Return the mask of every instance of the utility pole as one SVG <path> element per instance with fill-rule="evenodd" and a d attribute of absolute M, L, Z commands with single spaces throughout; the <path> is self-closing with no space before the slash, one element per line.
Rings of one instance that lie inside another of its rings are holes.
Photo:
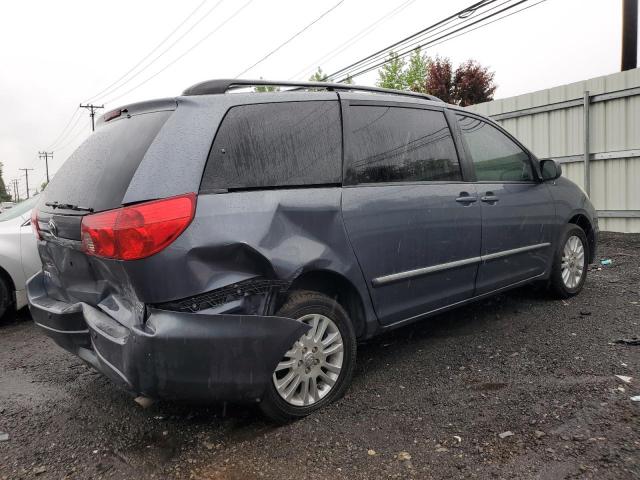
<path fill-rule="evenodd" d="M 48 161 L 50 158 L 53 159 L 53 152 L 45 152 L 47 151 L 41 152 L 39 150 L 38 155 L 39 153 L 39 158 L 42 159 L 44 158 L 45 162 L 46 170 L 46 177 L 47 185 L 49 182 L 49 178 Z"/>
<path fill-rule="evenodd" d="M 105 105 L 99 105 L 101 106 L 90 104 L 85 104 L 87 105 L 79 104 L 80 108 L 85 108 L 89 110 L 91 119 L 92 133 L 95 129 L 95 121 L 94 119 L 95 115 L 95 111 L 99 109 L 103 109 Z"/>
<path fill-rule="evenodd" d="M 29 186 L 28 177 L 28 171 L 34 170 L 31 168 L 21 168 L 18 170 L 23 170 L 25 173 L 26 184 L 27 194 L 27 199 L 30 198 Z"/>
<path fill-rule="evenodd" d="M 14 203 L 16 203 L 20 201 L 19 195 L 18 184 L 18 179 L 12 179 L 13 189 L 14 193 L 13 198 Z"/>
<path fill-rule="evenodd" d="M 638 0 L 623 0 L 622 39 L 621 71 L 633 69 L 637 67 L 637 50 L 638 28 Z"/>

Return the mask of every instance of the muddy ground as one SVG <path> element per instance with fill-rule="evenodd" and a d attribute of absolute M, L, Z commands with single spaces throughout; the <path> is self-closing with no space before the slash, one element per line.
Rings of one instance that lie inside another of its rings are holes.
<path fill-rule="evenodd" d="M 602 235 L 599 258 L 612 258 L 612 265 L 591 270 L 584 292 L 570 301 L 555 300 L 530 286 L 387 334 L 359 347 L 357 372 L 352 386 L 343 400 L 297 423 L 279 427 L 266 422 L 254 408 L 231 406 L 206 407 L 162 402 L 144 410 L 123 392 L 37 331 L 25 311 L 4 321 L 0 327 L 0 432 L 9 433 L 9 440 L 0 441 L 0 479 L 40 478 L 139 478 L 280 478 L 586 478 L 609 479 L 640 478 L 640 403 L 629 398 L 640 393 L 640 346 L 614 343 L 619 339 L 640 336 L 640 235 Z M 630 385 L 614 375 L 632 376 Z"/>

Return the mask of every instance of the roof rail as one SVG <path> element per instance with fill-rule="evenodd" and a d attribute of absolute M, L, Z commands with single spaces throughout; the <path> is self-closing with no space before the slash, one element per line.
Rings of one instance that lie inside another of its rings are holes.
<path fill-rule="evenodd" d="M 187 96 L 217 94 L 223 94 L 231 90 L 253 86 L 269 86 L 290 87 L 294 90 L 309 89 L 324 89 L 330 91 L 340 90 L 343 91 L 357 91 L 398 95 L 408 96 L 441 102 L 439 98 L 431 95 L 415 92 L 349 84 L 325 82 L 311 82 L 259 80 L 233 79 L 213 79 L 193 85 L 185 90 L 182 94 Z"/>

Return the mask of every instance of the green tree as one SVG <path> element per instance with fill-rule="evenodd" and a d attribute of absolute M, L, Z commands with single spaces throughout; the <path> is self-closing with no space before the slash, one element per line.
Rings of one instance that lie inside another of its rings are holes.
<path fill-rule="evenodd" d="M 266 85 L 262 85 L 254 87 L 254 92 L 258 93 L 279 92 L 280 88 L 276 86 Z M 260 80 L 264 80 L 263 77 L 260 77 Z"/>
<path fill-rule="evenodd" d="M 422 93 L 426 93 L 426 85 L 427 73 L 430 62 L 429 56 L 422 54 L 419 48 L 413 52 L 409 59 L 408 66 L 404 74 L 406 86 L 412 91 Z"/>
<path fill-rule="evenodd" d="M 309 77 L 309 81 L 316 82 L 323 82 L 327 81 L 327 74 L 326 74 L 322 71 L 321 67 L 318 67 L 315 73 Z"/>
<path fill-rule="evenodd" d="M 378 79 L 377 84 L 379 87 L 392 89 L 403 90 L 407 90 L 406 77 L 404 71 L 405 63 L 404 59 L 400 57 L 394 51 L 389 54 L 388 60 L 378 71 Z"/>
<path fill-rule="evenodd" d="M 3 177 L 3 164 L 4 163 L 0 162 L 0 201 L 4 202 L 5 201 L 11 201 L 12 198 L 10 194 L 7 193 L 6 188 Z"/>

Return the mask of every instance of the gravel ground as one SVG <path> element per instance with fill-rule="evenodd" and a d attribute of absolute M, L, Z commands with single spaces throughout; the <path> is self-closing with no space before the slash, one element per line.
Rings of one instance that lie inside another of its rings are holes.
<path fill-rule="evenodd" d="M 10 434 L 8 440 L 0 442 L 0 479 L 35 478 L 212 478 L 219 479 L 274 478 L 588 478 L 607 479 L 640 478 L 640 403 L 629 398 L 640 393 L 640 346 L 614 343 L 619 339 L 640 336 L 640 235 L 602 234 L 599 255 L 613 260 L 612 265 L 591 269 L 585 289 L 580 296 L 563 302 L 528 287 L 387 334 L 360 346 L 355 381 L 343 400 L 304 420 L 280 427 L 267 423 L 254 408 L 231 406 L 210 407 L 160 402 L 144 410 L 125 393 L 38 332 L 24 311 L 0 325 L 0 431 Z M 633 377 L 629 385 L 614 375 Z"/>

